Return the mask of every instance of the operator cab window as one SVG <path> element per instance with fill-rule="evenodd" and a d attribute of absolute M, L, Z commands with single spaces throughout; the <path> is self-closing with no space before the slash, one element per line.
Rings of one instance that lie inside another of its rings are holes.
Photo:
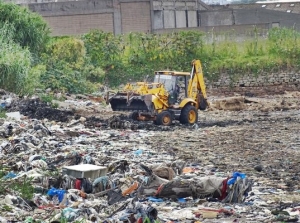
<path fill-rule="evenodd" d="M 176 76 L 168 75 L 155 75 L 155 77 L 154 82 L 157 83 L 162 83 L 167 91 L 169 92 L 173 92 L 176 88 Z"/>

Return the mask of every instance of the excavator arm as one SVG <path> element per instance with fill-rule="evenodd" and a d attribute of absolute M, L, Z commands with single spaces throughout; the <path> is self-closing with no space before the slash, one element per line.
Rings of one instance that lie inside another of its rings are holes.
<path fill-rule="evenodd" d="M 196 105 L 197 109 L 205 110 L 207 106 L 209 106 L 208 101 L 207 103 L 206 86 L 204 80 L 203 74 L 202 67 L 200 60 L 194 60 L 192 63 L 192 70 L 188 86 L 188 98 L 190 98 L 196 101 Z"/>

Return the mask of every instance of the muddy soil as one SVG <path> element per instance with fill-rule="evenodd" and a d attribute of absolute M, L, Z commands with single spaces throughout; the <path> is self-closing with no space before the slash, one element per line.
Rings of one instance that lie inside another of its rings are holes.
<path fill-rule="evenodd" d="M 74 115 L 74 112 L 69 110 L 64 110 L 53 108 L 50 103 L 43 102 L 39 99 L 38 98 L 34 99 L 30 99 L 18 100 L 14 101 L 10 107 L 7 111 L 10 112 L 14 112 L 18 111 L 23 115 L 31 119 L 40 119 L 38 120 L 47 119 L 52 121 L 62 122 L 66 122 L 70 120 Z"/>

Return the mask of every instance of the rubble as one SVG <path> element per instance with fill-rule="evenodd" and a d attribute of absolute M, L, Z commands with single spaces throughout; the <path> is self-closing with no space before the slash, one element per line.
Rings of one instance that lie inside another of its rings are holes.
<path fill-rule="evenodd" d="M 78 99 L 68 96 L 68 109 L 56 108 L 37 99 L 19 99 L 10 95 L 5 98 L 12 98 L 10 105 L 6 107 L 8 112 L 20 112 L 20 119 L 8 117 L 0 120 L 0 143 L 1 169 L 0 212 L 0 222 L 167 222 L 297 222 L 300 214 L 299 174 L 300 120 L 299 106 L 300 102 L 297 92 L 288 92 L 284 95 L 268 96 L 259 98 L 238 96 L 229 98 L 211 98 L 211 109 L 199 113 L 200 121 L 195 126 L 186 126 L 175 122 L 172 126 L 164 127 L 155 125 L 151 122 L 132 122 L 126 113 L 113 113 L 103 104 L 101 98 L 86 97 L 81 95 Z M 90 100 L 88 107 L 84 100 Z M 98 169 L 106 171 L 97 174 Z"/>

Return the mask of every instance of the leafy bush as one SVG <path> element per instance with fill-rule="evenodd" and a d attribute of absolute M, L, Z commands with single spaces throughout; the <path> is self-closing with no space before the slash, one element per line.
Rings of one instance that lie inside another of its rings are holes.
<path fill-rule="evenodd" d="M 10 24 L 12 29 L 12 33 L 11 37 L 14 42 L 20 44 L 21 47 L 29 47 L 30 51 L 35 54 L 38 54 L 43 51 L 45 45 L 49 39 L 50 31 L 46 23 L 43 19 L 41 15 L 31 12 L 28 8 L 17 5 L 13 3 L 4 3 L 0 1 L 0 25 L 6 23 Z"/>
<path fill-rule="evenodd" d="M 0 179 L 0 194 L 6 194 L 8 190 L 9 191 L 16 193 L 23 198 L 28 199 L 32 199 L 34 193 L 34 189 L 31 178 L 26 177 L 21 179 L 15 180 L 14 179 L 10 180 Z"/>
<path fill-rule="evenodd" d="M 48 46 L 45 54 L 43 54 L 43 60 L 46 65 L 46 72 L 41 75 L 41 81 L 44 86 L 51 89 L 64 92 L 77 93 L 90 92 L 94 90 L 94 88 L 90 81 L 100 81 L 104 73 L 100 68 L 96 68 L 92 65 L 87 62 L 89 62 L 86 56 L 86 50 L 84 44 L 82 40 L 71 37 L 54 39 Z"/>
<path fill-rule="evenodd" d="M 49 38 L 49 30 L 45 22 L 40 15 L 32 12 L 25 8 L 12 3 L 4 3 L 0 0 L 0 87 L 7 90 L 20 94 L 31 94 L 34 92 L 35 88 L 40 86 L 39 74 L 42 72 L 41 65 L 38 65 L 39 59 L 39 54 L 44 50 L 46 43 Z"/>
<path fill-rule="evenodd" d="M 5 23 L 0 28 L 0 83 L 0 87 L 6 90 L 18 93 L 22 92 L 24 88 L 26 79 L 31 66 L 31 55 L 28 49 L 24 49 L 19 45 L 15 43 L 11 40 L 13 35 L 13 28 L 9 24 Z"/>

